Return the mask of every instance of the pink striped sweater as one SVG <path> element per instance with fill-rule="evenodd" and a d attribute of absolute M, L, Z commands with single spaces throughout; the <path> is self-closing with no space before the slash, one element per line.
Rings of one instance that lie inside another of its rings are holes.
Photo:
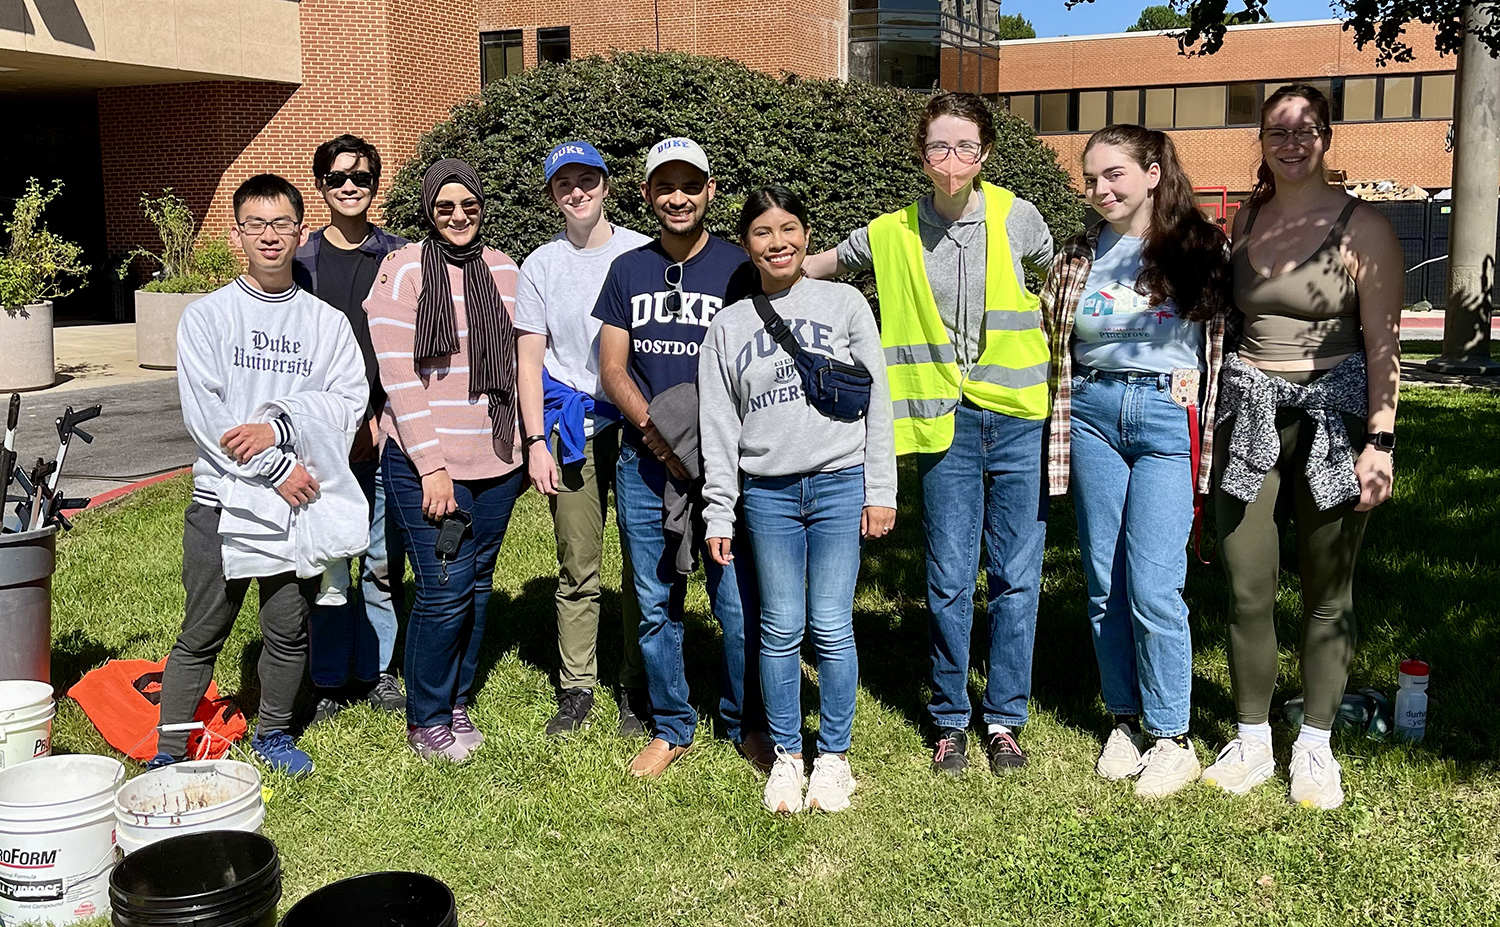
<path fill-rule="evenodd" d="M 503 475 L 519 467 L 522 461 L 519 437 L 511 462 L 500 459 L 494 447 L 487 397 L 470 392 L 467 320 L 463 300 L 462 269 L 449 265 L 447 269 L 454 302 L 459 349 L 440 363 L 418 364 L 414 359 L 416 309 L 422 281 L 420 244 L 412 243 L 388 255 L 382 263 L 374 287 L 364 303 L 381 378 L 388 400 L 379 417 L 382 436 L 396 441 L 422 476 L 444 468 L 453 480 L 485 479 Z M 485 248 L 484 255 L 507 310 L 513 317 L 518 270 L 516 264 L 501 251 Z"/>

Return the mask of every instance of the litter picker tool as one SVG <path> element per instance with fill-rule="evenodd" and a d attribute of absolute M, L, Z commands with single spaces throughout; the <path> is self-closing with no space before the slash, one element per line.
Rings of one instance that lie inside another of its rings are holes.
<path fill-rule="evenodd" d="M 87 443 L 92 443 L 94 437 L 77 426 L 99 416 L 102 411 L 102 406 L 97 404 L 75 412 L 72 406 L 67 407 L 63 415 L 56 419 L 55 423 L 59 438 L 59 447 L 48 485 L 48 495 L 55 493 L 71 440 L 75 436 Z"/>
<path fill-rule="evenodd" d="M 21 400 L 19 393 L 13 393 L 10 398 L 5 430 L 3 449 L 0 449 L 0 522 L 3 522 L 4 509 L 15 468 L 16 459 L 15 444 L 15 436 L 18 425 Z"/>

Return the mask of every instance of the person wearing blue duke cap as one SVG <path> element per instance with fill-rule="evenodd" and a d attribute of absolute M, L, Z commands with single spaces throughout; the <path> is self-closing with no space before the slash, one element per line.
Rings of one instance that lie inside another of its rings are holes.
<path fill-rule="evenodd" d="M 518 332 L 518 388 L 530 483 L 548 499 L 553 516 L 559 572 L 556 602 L 559 655 L 557 711 L 544 729 L 550 737 L 564 737 L 587 725 L 599 683 L 598 662 L 602 544 L 609 495 L 613 486 L 621 436 L 618 411 L 608 402 L 598 381 L 597 344 L 601 324 L 591 313 L 614 258 L 648 243 L 645 235 L 610 224 L 604 214 L 610 187 L 608 168 L 596 148 L 584 141 L 569 141 L 556 145 L 542 162 L 548 194 L 562 214 L 566 228 L 527 257 L 520 271 L 514 324 Z M 619 734 L 629 737 L 645 733 L 646 693 L 637 635 L 639 620 L 633 587 L 628 581 L 622 595 L 623 649 L 616 700 L 619 707 Z M 623 574 L 631 575 L 627 552 Z"/>

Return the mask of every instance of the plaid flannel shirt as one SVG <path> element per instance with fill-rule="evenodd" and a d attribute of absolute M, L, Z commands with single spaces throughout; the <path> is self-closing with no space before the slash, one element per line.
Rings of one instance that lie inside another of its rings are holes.
<path fill-rule="evenodd" d="M 1084 293 L 1103 223 L 1097 223 L 1084 232 L 1069 240 L 1056 256 L 1040 295 L 1043 323 L 1047 333 L 1051 356 L 1049 387 L 1053 397 L 1051 414 L 1048 425 L 1048 495 L 1065 495 L 1069 487 L 1071 461 L 1071 380 L 1073 363 L 1071 339 L 1076 311 Z M 1228 318 L 1222 310 L 1207 322 L 1205 351 L 1207 366 L 1199 423 L 1201 434 L 1200 457 L 1195 478 L 1195 490 L 1199 495 L 1208 493 L 1213 458 L 1214 422 L 1219 391 L 1219 377 L 1223 362 Z"/>

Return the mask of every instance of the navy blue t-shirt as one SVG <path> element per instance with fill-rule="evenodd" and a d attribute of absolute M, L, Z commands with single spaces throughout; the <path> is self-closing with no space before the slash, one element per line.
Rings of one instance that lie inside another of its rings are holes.
<path fill-rule="evenodd" d="M 656 241 L 620 255 L 612 263 L 592 315 L 606 324 L 631 332 L 630 374 L 647 402 L 673 385 L 696 380 L 700 346 L 714 315 L 723 307 L 747 296 L 746 285 L 756 278 L 742 248 L 711 235 L 701 250 L 684 265 L 682 283 L 684 294 L 680 311 L 674 316 L 666 306 L 667 295 L 674 290 L 665 281 L 666 269 L 675 262 Z"/>

